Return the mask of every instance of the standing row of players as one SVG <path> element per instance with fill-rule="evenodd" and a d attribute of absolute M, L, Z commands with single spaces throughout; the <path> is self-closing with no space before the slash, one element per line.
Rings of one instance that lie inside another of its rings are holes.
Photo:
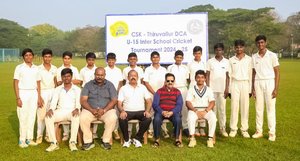
<path fill-rule="evenodd" d="M 279 81 L 279 65 L 277 55 L 266 49 L 267 41 L 265 35 L 258 35 L 255 40 L 258 50 L 251 58 L 244 53 L 245 43 L 243 40 L 235 40 L 235 44 L 236 55 L 229 59 L 223 57 L 224 49 L 224 45 L 220 42 L 214 46 L 215 56 L 208 60 L 207 64 L 201 59 L 202 53 L 202 47 L 196 46 L 193 51 L 194 60 L 187 65 L 182 64 L 184 57 L 183 52 L 179 50 L 175 52 L 175 63 L 171 65 L 166 69 L 160 65 L 160 59 L 158 51 L 151 53 L 151 59 L 152 63 L 143 73 L 143 69 L 137 66 L 137 55 L 131 52 L 128 56 L 129 67 L 124 68 L 123 74 L 120 69 L 115 66 L 116 58 L 115 54 L 111 53 L 107 54 L 107 67 L 105 67 L 105 79 L 111 81 L 118 93 L 122 86 L 129 83 L 128 75 L 130 71 L 135 70 L 139 79 L 138 84 L 144 84 L 148 91 L 152 94 L 152 99 L 156 91 L 167 83 L 167 77 L 162 77 L 168 73 L 174 75 L 174 87 L 180 91 L 183 99 L 183 106 L 181 111 L 183 132 L 190 136 L 189 148 L 196 145 L 195 135 L 206 135 L 203 129 L 206 124 L 200 124 L 200 134 L 198 134 L 194 127 L 189 127 L 188 118 L 188 111 L 195 113 L 197 118 L 206 118 L 209 113 L 217 114 L 219 122 L 220 132 L 224 137 L 228 137 L 226 130 L 226 99 L 229 95 L 231 99 L 230 137 L 235 137 L 238 130 L 238 121 L 239 107 L 241 114 L 241 133 L 243 137 L 250 138 L 248 131 L 249 97 L 254 96 L 256 103 L 256 133 L 251 137 L 258 138 L 263 136 L 262 126 L 263 122 L 263 118 L 264 102 L 266 102 L 268 119 L 269 135 L 269 140 L 274 142 L 276 137 L 275 132 L 276 121 L 275 116 L 275 105 Z M 64 83 L 62 79 L 62 69 L 69 68 L 72 72 L 72 84 L 83 86 L 88 82 L 94 79 L 96 80 L 95 54 L 89 52 L 86 56 L 87 64 L 79 73 L 76 67 L 71 66 L 72 52 L 63 52 L 63 65 L 57 69 L 56 67 L 51 64 L 52 51 L 48 49 L 43 50 L 42 54 L 43 58 L 43 64 L 37 67 L 32 63 L 33 57 L 33 52 L 29 49 L 25 49 L 22 54 L 24 62 L 16 67 L 14 75 L 14 84 L 20 128 L 19 147 L 26 147 L 29 145 L 36 145 L 42 142 L 45 125 L 45 117 L 47 125 L 47 117 L 53 116 L 53 111 L 57 108 L 65 109 L 61 114 L 61 121 L 67 117 L 71 120 L 71 115 L 67 116 L 72 106 L 80 110 L 80 103 L 59 100 L 53 101 L 56 91 L 59 97 L 63 97 L 60 90 L 54 90 L 58 86 Z M 213 91 L 213 98 L 209 99 L 209 103 L 213 101 L 215 106 L 210 108 L 204 106 L 200 99 L 193 103 L 193 93 L 197 93 L 200 98 L 205 94 L 204 88 L 198 89 L 195 74 L 198 70 L 206 71 L 206 86 Z M 38 125 L 36 142 L 33 141 L 33 132 L 36 113 L 37 109 Z M 70 148 L 71 150 L 76 148 L 76 141 L 71 131 Z M 47 127 L 46 139 L 52 142 L 56 139 L 49 134 L 52 133 Z M 64 127 L 64 140 L 68 140 L 69 134 L 69 127 Z M 208 145 L 211 146 L 214 130 L 209 133 Z M 118 137 L 118 125 L 114 125 L 115 136 Z M 153 127 L 149 126 L 149 137 L 153 136 Z M 84 145 L 84 149 L 90 149 L 93 144 L 88 143 Z M 162 126 L 165 136 L 168 137 L 168 133 L 166 127 Z M 48 149 L 48 151 L 56 150 L 58 146 L 51 146 Z M 79 111 L 74 110 L 72 116 L 79 115 Z M 159 145 L 157 135 L 155 137 L 155 146 Z M 76 97 L 79 97 L 78 90 L 74 89 Z M 215 123 L 212 128 L 209 124 L 210 131 L 215 128 Z M 176 143 L 179 147 L 181 144 L 177 139 Z M 94 134 L 98 128 L 94 126 Z M 81 105 L 85 108 L 81 99 Z M 104 143 L 104 147 L 110 147 Z M 64 93 L 66 98 L 67 100 L 68 95 Z M 51 136 L 49 140 L 47 134 Z M 107 112 L 102 109 L 103 113 Z M 129 142 L 125 139 L 125 143 Z"/>

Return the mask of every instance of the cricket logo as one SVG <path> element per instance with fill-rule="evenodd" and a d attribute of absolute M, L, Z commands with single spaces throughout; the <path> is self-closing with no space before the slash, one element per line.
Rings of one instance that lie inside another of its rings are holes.
<path fill-rule="evenodd" d="M 116 22 L 110 26 L 110 32 L 113 37 L 117 37 L 124 36 L 128 35 L 128 26 L 125 22 L 121 21 L 118 21 Z"/>

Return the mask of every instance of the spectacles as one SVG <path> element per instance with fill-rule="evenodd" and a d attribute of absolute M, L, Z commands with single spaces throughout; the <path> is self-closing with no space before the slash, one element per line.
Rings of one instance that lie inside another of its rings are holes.
<path fill-rule="evenodd" d="M 174 80 L 166 80 L 166 82 L 172 82 L 173 84 Z"/>

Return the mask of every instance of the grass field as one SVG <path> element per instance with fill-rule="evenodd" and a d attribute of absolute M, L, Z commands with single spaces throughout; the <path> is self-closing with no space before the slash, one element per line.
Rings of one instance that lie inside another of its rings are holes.
<path fill-rule="evenodd" d="M 97 140 L 95 148 L 89 151 L 84 151 L 80 150 L 76 152 L 70 152 L 67 143 L 62 143 L 59 150 L 54 152 L 48 153 L 44 150 L 50 145 L 47 143 L 43 143 L 35 147 L 31 147 L 24 149 L 18 148 L 18 120 L 16 112 L 16 104 L 12 84 L 14 68 L 19 63 L 0 63 L 1 74 L 0 83 L 0 161 L 19 160 L 89 160 L 194 160 L 192 161 L 201 160 L 286 160 L 290 161 L 295 160 L 300 160 L 300 87 L 300 60 L 280 60 L 280 67 L 281 78 L 280 82 L 279 95 L 277 99 L 276 111 L 277 121 L 277 135 L 276 142 L 271 142 L 267 140 L 267 120 L 264 121 L 264 138 L 258 139 L 244 139 L 238 134 L 236 138 L 223 138 L 217 135 L 217 142 L 214 149 L 210 149 L 206 147 L 206 138 L 197 138 L 197 146 L 194 148 L 187 148 L 188 141 L 186 137 L 183 137 L 183 141 L 184 147 L 179 149 L 174 146 L 172 139 L 164 139 L 159 148 L 155 149 L 151 147 L 152 141 L 138 149 L 131 147 L 128 149 L 123 149 L 118 141 L 115 140 L 111 151 L 106 151 L 101 148 Z M 255 109 L 252 98 L 250 108 L 249 133 L 252 134 L 255 132 Z M 80 69 L 85 65 L 84 59 L 74 59 L 72 64 Z M 230 119 L 230 104 L 227 100 L 227 127 Z M 61 59 L 56 58 L 53 63 L 57 66 L 61 66 Z M 97 60 L 97 66 L 103 66 L 105 64 L 103 60 Z M 36 62 L 37 65 L 42 62 Z"/>

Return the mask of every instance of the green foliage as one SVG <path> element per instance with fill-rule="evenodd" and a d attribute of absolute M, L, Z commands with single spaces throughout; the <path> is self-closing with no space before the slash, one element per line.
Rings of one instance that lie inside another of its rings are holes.
<path fill-rule="evenodd" d="M 29 45 L 28 36 L 28 30 L 22 26 L 21 27 L 18 23 L 8 20 L 4 19 L 0 19 L 0 48 L 24 48 L 28 46 Z"/>

